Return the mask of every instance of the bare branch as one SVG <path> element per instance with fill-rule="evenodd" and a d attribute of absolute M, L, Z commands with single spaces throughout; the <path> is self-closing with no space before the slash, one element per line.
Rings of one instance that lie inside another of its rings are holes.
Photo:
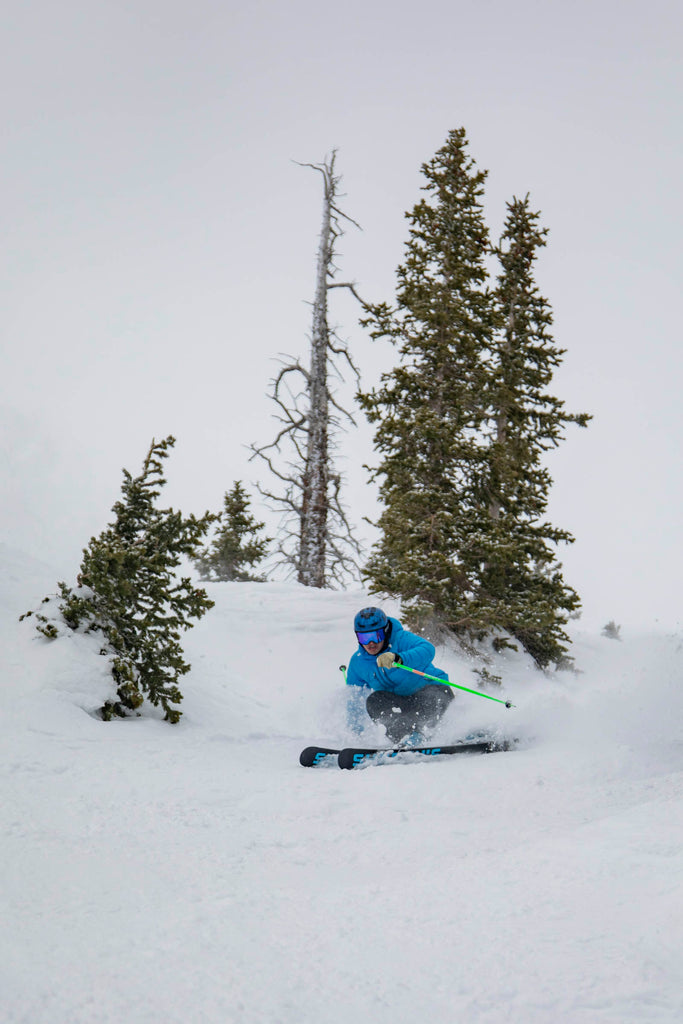
<path fill-rule="evenodd" d="M 360 230 L 363 230 L 361 226 L 352 218 L 339 209 L 332 203 L 331 209 L 335 214 L 350 222 Z"/>
<path fill-rule="evenodd" d="M 364 309 L 369 312 L 372 311 L 373 307 L 362 299 L 358 293 L 354 284 L 350 282 L 344 282 L 334 283 L 335 282 L 328 284 L 328 289 L 341 288 L 348 288 Z"/>
<path fill-rule="evenodd" d="M 328 342 L 328 348 L 336 355 L 342 356 L 346 361 L 354 374 L 357 382 L 360 382 L 361 375 L 346 346 L 344 343 L 340 343 L 339 348 L 332 344 L 332 339 L 335 335 L 330 335 Z"/>
<path fill-rule="evenodd" d="M 300 487 L 300 481 L 295 477 L 290 477 L 284 474 L 280 471 L 272 464 L 272 460 L 261 451 L 255 451 L 251 458 L 255 457 L 257 455 L 262 458 L 268 465 L 272 473 L 279 479 L 295 487 Z M 266 493 L 261 489 L 261 485 L 257 485 L 261 493 Z M 279 500 L 281 499 L 276 499 L 273 495 L 274 500 Z"/>
<path fill-rule="evenodd" d="M 266 445 L 259 447 L 251 446 L 251 450 L 253 450 L 255 455 L 262 455 L 263 452 L 273 448 L 279 449 L 280 441 L 287 435 L 293 433 L 296 429 L 301 429 L 302 425 L 305 421 L 305 416 L 298 421 L 293 421 L 281 430 L 276 437 L 274 441 Z"/>
<path fill-rule="evenodd" d="M 351 413 L 343 407 L 337 403 L 333 396 L 330 395 L 329 398 L 330 404 L 336 409 L 347 419 L 355 426 L 356 425 L 356 421 Z"/>

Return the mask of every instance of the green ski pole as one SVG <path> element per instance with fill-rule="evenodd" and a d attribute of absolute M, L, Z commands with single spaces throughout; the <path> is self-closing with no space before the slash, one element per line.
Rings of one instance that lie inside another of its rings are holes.
<path fill-rule="evenodd" d="M 517 707 L 510 702 L 499 699 L 477 690 L 471 689 L 439 678 L 409 667 L 401 663 L 393 665 L 396 668 L 400 668 L 434 681 L 439 684 L 456 688 L 483 698 L 488 699 L 503 704 L 507 708 Z"/>

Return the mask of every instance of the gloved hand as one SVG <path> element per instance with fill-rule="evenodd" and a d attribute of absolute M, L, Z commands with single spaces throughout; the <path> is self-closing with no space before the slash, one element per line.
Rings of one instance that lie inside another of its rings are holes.
<path fill-rule="evenodd" d="M 385 651 L 377 657 L 376 662 L 378 667 L 383 668 L 391 668 L 402 663 L 401 659 L 399 655 L 389 651 Z"/>

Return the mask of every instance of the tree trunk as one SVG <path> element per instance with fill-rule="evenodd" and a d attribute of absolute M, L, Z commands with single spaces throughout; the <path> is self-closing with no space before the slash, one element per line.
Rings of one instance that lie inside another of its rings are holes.
<path fill-rule="evenodd" d="M 504 472 L 503 467 L 504 453 L 507 449 L 508 439 L 509 407 L 506 399 L 496 411 L 496 433 L 495 438 L 497 455 L 494 467 L 494 491 L 489 504 L 489 513 L 492 519 L 497 522 L 500 518 L 501 512 L 501 505 L 499 489 L 502 485 Z M 504 355 L 506 361 L 510 358 L 513 350 L 513 342 L 515 326 L 514 304 L 511 300 L 505 330 Z"/>
<path fill-rule="evenodd" d="M 310 380 L 310 402 L 306 461 L 303 477 L 303 495 L 300 530 L 298 581 L 307 586 L 322 588 L 326 587 L 326 556 L 328 532 L 329 494 L 329 397 L 327 381 L 329 336 L 327 314 L 328 275 L 332 257 L 333 238 L 332 221 L 332 208 L 334 196 L 334 153 L 330 163 L 323 173 L 325 181 L 322 224 L 317 262 L 315 297 L 313 307 Z"/>
<path fill-rule="evenodd" d="M 298 582 L 311 587 L 326 588 L 334 581 L 341 584 L 350 573 L 357 576 L 359 569 L 355 556 L 361 552 L 353 536 L 339 496 L 341 479 L 331 458 L 332 439 L 338 424 L 334 414 L 341 414 L 355 425 L 352 415 L 338 403 L 329 386 L 330 373 L 343 378 L 336 363 L 341 359 L 351 369 L 359 384 L 359 373 L 346 345 L 328 325 L 327 296 L 331 288 L 348 288 L 364 308 L 368 309 L 351 282 L 335 282 L 335 244 L 342 234 L 341 219 L 357 224 L 335 205 L 340 179 L 334 175 L 335 152 L 322 164 L 301 164 L 320 172 L 324 183 L 322 224 L 318 249 L 310 347 L 310 367 L 305 369 L 296 358 L 285 364 L 274 379 L 272 396 L 278 407 L 277 419 L 283 425 L 273 442 L 260 447 L 252 446 L 253 455 L 264 459 L 270 470 L 285 486 L 285 492 L 277 494 L 259 486 L 259 492 L 285 514 L 278 549 L 282 564 L 294 570 Z M 291 456 L 284 469 L 274 465 L 269 449 L 281 454 L 281 444 Z M 300 391 L 292 390 L 291 379 L 304 384 Z"/>

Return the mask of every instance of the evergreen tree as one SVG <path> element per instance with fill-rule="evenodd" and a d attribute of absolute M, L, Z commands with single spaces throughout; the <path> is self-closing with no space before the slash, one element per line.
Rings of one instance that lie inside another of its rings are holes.
<path fill-rule="evenodd" d="M 500 314 L 500 324 L 490 356 L 488 447 L 489 460 L 480 501 L 489 506 L 489 528 L 479 549 L 472 552 L 480 566 L 472 565 L 477 575 L 476 617 L 515 636 L 541 666 L 564 661 L 569 640 L 562 627 L 581 605 L 577 593 L 565 583 L 554 551 L 558 543 L 573 543 L 572 535 L 544 520 L 552 481 L 544 460 L 547 452 L 560 445 L 566 424 L 572 422 L 585 427 L 591 416 L 565 412 L 564 403 L 546 390 L 565 351 L 556 346 L 551 335 L 552 311 L 533 280 L 538 250 L 546 244 L 547 229 L 539 228 L 539 213 L 530 211 L 528 197 L 508 203 L 508 213 L 501 241 L 495 251 L 501 265 L 495 295 Z"/>
<path fill-rule="evenodd" d="M 422 167 L 427 195 L 407 216 L 410 227 L 405 259 L 397 271 L 396 306 L 378 305 L 364 321 L 375 338 L 388 337 L 398 348 L 403 362 L 382 376 L 381 387 L 359 397 L 370 421 L 377 424 L 375 444 L 383 459 L 373 475 L 383 477 L 379 495 L 385 508 L 378 522 L 382 535 L 364 572 L 374 591 L 402 597 L 409 623 L 435 636 L 441 628 L 462 631 L 471 624 L 470 605 L 476 584 L 469 577 L 463 560 L 475 534 L 485 528 L 486 509 L 481 510 L 476 492 L 487 459 L 481 431 L 485 416 L 483 399 L 488 373 L 481 354 L 490 347 L 497 321 L 494 303 L 487 287 L 486 259 L 490 246 L 482 205 L 485 175 L 468 155 L 465 130 L 451 131 L 445 145 Z"/>
<path fill-rule="evenodd" d="M 250 500 L 243 488 L 241 482 L 237 481 L 230 492 L 225 493 L 223 511 L 218 521 L 215 535 L 210 543 L 195 560 L 201 579 L 215 581 L 263 582 L 265 577 L 252 575 L 248 570 L 261 562 L 266 555 L 271 538 L 259 536 L 265 524 L 257 521 L 249 511 Z"/>
<path fill-rule="evenodd" d="M 526 201 L 513 201 L 500 245 L 492 251 L 483 217 L 482 201 L 485 176 L 468 156 L 465 132 L 459 128 L 423 169 L 428 195 L 407 216 L 411 225 L 404 262 L 399 268 L 395 307 L 375 306 L 366 321 L 374 337 L 389 337 L 400 350 L 401 364 L 382 376 L 380 388 L 360 398 L 370 421 L 376 423 L 375 445 L 382 457 L 374 475 L 381 478 L 381 536 L 364 571 L 373 590 L 401 597 L 409 624 L 437 638 L 443 630 L 479 640 L 492 635 L 497 646 L 506 646 L 508 634 L 520 641 L 541 666 L 564 659 L 567 638 L 562 627 L 579 605 L 578 595 L 565 585 L 551 545 L 572 540 L 571 535 L 543 521 L 551 480 L 542 459 L 560 441 L 567 421 L 585 425 L 590 417 L 565 413 L 563 403 L 545 391 L 562 356 L 549 334 L 551 311 L 533 281 L 533 262 L 546 237 Z M 490 288 L 485 260 L 495 252 L 502 268 L 495 288 Z"/>
<path fill-rule="evenodd" d="M 178 511 L 156 508 L 156 501 L 165 482 L 162 463 L 176 440 L 170 436 L 161 442 L 152 442 L 140 475 L 134 478 L 125 469 L 121 500 L 113 505 L 114 521 L 85 548 L 75 591 L 60 582 L 60 620 L 74 630 L 84 627 L 84 632 L 100 632 L 104 638 L 100 654 L 110 657 L 111 673 L 117 689 L 116 699 L 106 702 L 100 713 L 106 720 L 140 708 L 146 696 L 153 705 L 163 707 L 166 720 L 176 724 L 182 714 L 175 706 L 183 699 L 177 681 L 189 671 L 180 643 L 180 631 L 188 629 L 214 605 L 203 590 L 193 587 L 189 578 L 178 579 L 174 573 L 184 555 L 192 557 L 215 516 L 208 513 L 201 518 L 185 517 Z M 43 615 L 39 615 L 37 629 L 51 639 L 58 635 L 57 626 Z"/>

